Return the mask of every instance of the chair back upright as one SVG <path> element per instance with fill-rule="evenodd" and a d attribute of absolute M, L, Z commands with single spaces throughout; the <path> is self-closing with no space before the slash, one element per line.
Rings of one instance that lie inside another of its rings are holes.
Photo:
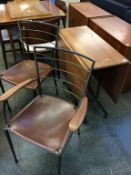
<path fill-rule="evenodd" d="M 57 43 L 58 33 L 59 29 L 59 25 L 60 19 L 58 18 L 53 18 L 49 20 L 39 21 L 33 21 L 31 20 L 19 21 L 19 28 L 21 37 L 21 41 L 24 49 L 24 52 L 29 53 L 33 52 L 34 45 L 35 46 L 49 46 L 56 47 Z"/>
<path fill-rule="evenodd" d="M 59 96 L 59 97 L 71 102 L 72 103 L 77 107 L 79 107 L 83 98 L 86 94 L 87 92 L 87 88 L 88 84 L 95 62 L 93 59 L 89 58 L 88 57 L 77 52 L 75 52 L 60 48 L 51 48 L 47 47 L 42 49 L 46 49 L 53 54 L 49 55 L 42 55 L 44 54 L 38 52 L 39 48 L 40 47 L 35 47 L 34 56 L 35 56 L 37 75 L 38 84 L 39 90 L 39 94 L 42 95 L 42 90 L 40 82 L 40 71 L 45 71 L 43 70 L 38 69 L 38 60 L 42 59 L 48 62 L 52 67 L 52 75 L 48 75 L 50 76 L 46 79 L 48 83 L 45 83 L 44 89 L 48 91 L 47 93 L 52 93 L 56 89 L 54 96 L 55 95 Z M 53 80 L 53 82 L 50 81 Z"/>

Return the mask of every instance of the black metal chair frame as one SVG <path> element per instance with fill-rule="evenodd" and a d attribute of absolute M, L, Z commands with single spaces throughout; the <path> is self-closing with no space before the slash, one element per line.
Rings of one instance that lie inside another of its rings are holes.
<path fill-rule="evenodd" d="M 36 66 L 36 70 L 38 87 L 38 91 L 40 96 L 42 96 L 42 90 L 41 86 L 40 79 L 38 64 L 38 60 L 41 59 L 46 60 L 51 60 L 53 63 L 54 68 L 55 76 L 53 76 L 53 80 L 54 78 L 57 84 L 57 80 L 62 80 L 62 82 L 65 82 L 74 87 L 80 90 L 80 87 L 79 87 L 66 79 L 67 78 L 63 79 L 64 78 L 60 75 L 63 74 L 63 73 L 69 75 L 76 77 L 79 79 L 83 80 L 84 84 L 83 83 L 83 88 L 81 89 L 81 93 L 79 96 L 73 92 L 70 92 L 73 90 L 64 89 L 60 89 L 61 90 L 75 97 L 77 101 L 77 103 L 74 103 L 73 101 L 75 109 L 76 108 L 79 108 L 80 105 L 83 97 L 86 95 L 87 86 L 93 69 L 95 62 L 93 59 L 89 58 L 88 57 L 77 52 L 70 51 L 65 49 L 58 48 L 54 48 L 44 47 L 50 51 L 52 51 L 52 55 L 48 57 L 49 56 L 42 55 L 42 54 L 37 52 L 37 48 L 38 49 L 43 47 L 35 47 L 34 50 L 34 57 Z M 89 63 L 90 61 L 90 66 L 88 70 L 84 68 L 76 63 L 72 63 L 72 62 L 68 60 L 68 61 L 63 59 L 59 59 L 60 56 L 57 57 L 59 58 L 55 58 L 56 54 L 56 52 L 58 53 L 57 55 L 62 52 L 62 53 L 72 55 L 74 56 L 73 59 L 75 59 L 75 56 L 79 57 L 88 61 Z M 7 104 L 5 101 L 3 104 L 3 115 L 5 127 L 5 133 L 9 144 L 16 163 L 18 162 L 9 133 L 10 129 L 10 125 L 8 124 L 7 113 L 6 108 Z M 68 138 L 63 148 L 64 149 L 60 149 L 54 152 L 52 152 L 58 156 L 58 175 L 62 174 L 61 173 L 61 166 L 62 156 L 65 149 L 72 136 L 73 132 L 70 131 L 70 133 L 68 136 Z M 86 79 L 83 79 L 83 77 L 81 77 L 78 75 L 67 70 L 67 71 L 62 68 L 61 65 L 62 64 L 68 64 L 68 66 L 76 66 L 76 70 L 78 67 L 81 71 L 82 68 L 87 74 L 87 75 Z M 54 84 L 58 92 L 56 95 L 59 95 L 59 90 L 55 83 Z M 80 134 L 80 130 L 78 130 L 78 135 Z M 60 74 L 58 73 L 59 71 L 60 73 Z M 59 67 L 58 65 L 59 63 Z"/>
<path fill-rule="evenodd" d="M 52 18 L 47 20 L 41 21 L 23 20 L 18 22 L 19 29 L 20 33 L 20 40 L 22 45 L 22 49 L 24 54 L 32 54 L 34 53 L 28 50 L 26 51 L 24 47 L 24 40 L 35 40 L 36 42 L 40 41 L 41 43 L 44 42 L 44 43 L 49 41 L 47 40 L 45 40 L 43 36 L 43 39 L 38 37 L 29 36 L 29 37 L 25 35 L 24 37 L 22 34 L 22 32 L 28 32 L 28 34 L 31 32 L 42 33 L 43 35 L 47 35 L 53 37 L 56 42 L 54 45 L 54 47 L 57 47 L 57 43 L 59 30 L 60 18 L 58 17 L 56 18 Z M 22 27 L 23 25 L 24 24 L 35 24 L 33 25 L 37 24 L 42 26 L 43 24 L 43 28 L 42 32 L 41 30 L 35 30 L 31 28 L 27 29 Z M 52 34 L 51 32 L 44 31 L 44 26 L 48 26 L 49 27 L 53 29 L 51 30 L 55 30 L 56 33 Z M 33 89 L 34 98 L 37 94 L 36 89 Z M 22 57 L 24 58 L 22 59 L 26 59 L 26 55 Z M 56 23 L 56 25 L 55 25 L 51 23 Z M 3 84 L 2 87 L 4 88 Z M 44 81 L 43 79 L 42 83 Z M 2 80 L 1 83 L 2 85 Z M 28 49 L 28 46 L 27 47 Z M 2 78 L 2 75 L 1 76 Z"/>

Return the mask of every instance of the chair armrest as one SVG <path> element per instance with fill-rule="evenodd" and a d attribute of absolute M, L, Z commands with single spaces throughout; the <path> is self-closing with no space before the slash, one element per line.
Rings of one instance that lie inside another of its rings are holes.
<path fill-rule="evenodd" d="M 23 87 L 32 82 L 33 81 L 35 80 L 33 79 L 29 79 L 15 86 L 4 93 L 0 96 L 0 102 L 3 102 L 7 100 L 14 94 Z"/>
<path fill-rule="evenodd" d="M 69 128 L 71 132 L 74 132 L 79 129 L 80 126 L 84 119 L 86 113 L 88 101 L 88 99 L 85 95 L 82 100 L 81 104 L 75 115 L 73 117 L 69 124 Z"/>

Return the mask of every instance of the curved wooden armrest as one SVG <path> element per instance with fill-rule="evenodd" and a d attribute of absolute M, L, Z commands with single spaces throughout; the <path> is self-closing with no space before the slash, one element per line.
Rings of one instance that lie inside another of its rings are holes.
<path fill-rule="evenodd" d="M 74 116 L 73 117 L 69 124 L 69 128 L 71 132 L 74 132 L 79 129 L 80 126 L 84 119 L 86 113 L 88 101 L 88 99 L 85 95 L 82 100 L 81 104 L 78 110 Z"/>
<path fill-rule="evenodd" d="M 35 80 L 33 79 L 29 79 L 17 85 L 10 89 L 0 96 L 0 102 L 3 102 L 7 100 L 20 89 L 33 81 Z"/>

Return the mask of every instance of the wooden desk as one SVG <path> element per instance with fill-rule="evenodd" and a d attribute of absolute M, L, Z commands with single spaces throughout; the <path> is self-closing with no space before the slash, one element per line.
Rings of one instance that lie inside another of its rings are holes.
<path fill-rule="evenodd" d="M 128 23 L 117 17 L 109 17 L 105 19 L 104 18 L 98 19 L 91 19 L 89 22 L 89 27 L 93 30 L 98 34 L 110 44 L 122 54 L 131 61 L 131 25 Z M 130 64 L 129 69 L 123 91 L 126 92 L 131 91 L 131 62 Z"/>
<path fill-rule="evenodd" d="M 94 18 L 112 16 L 112 15 L 104 10 L 89 2 L 84 2 L 86 3 L 80 3 L 70 4 L 69 7 L 69 26 L 71 27 L 84 25 L 88 25 L 89 19 L 92 18 L 90 19 Z"/>
<path fill-rule="evenodd" d="M 9 13 L 7 4 L 0 4 L 0 23 L 1 27 L 3 25 L 9 25 L 16 24 L 19 20 L 26 19 L 48 19 L 54 17 L 61 17 L 61 19 L 65 20 L 66 16 L 66 14 L 55 5 L 49 1 L 40 1 L 39 3 L 41 4 L 41 8 L 43 5 L 43 7 L 47 7 L 48 6 L 50 13 L 46 15 L 43 12 L 43 15 L 37 14 L 39 15 L 31 16 L 33 15 L 29 16 L 29 15 L 26 17 L 21 17 L 23 16 L 16 18 L 12 17 L 14 18 L 12 18 Z M 26 2 L 25 0 L 24 2 Z M 15 11 L 15 8 L 14 9 Z"/>
<path fill-rule="evenodd" d="M 89 28 L 86 26 L 79 26 L 81 27 L 77 27 L 62 29 L 61 28 L 60 33 L 58 45 L 63 48 L 69 49 L 73 51 L 77 51 L 90 57 L 96 60 L 95 67 L 95 71 L 100 79 L 101 83 L 111 98 L 115 101 L 117 101 L 123 87 L 123 84 L 125 80 L 128 65 L 128 61 L 124 56 L 119 53 L 101 38 Z M 88 63 L 85 63 L 86 66 L 88 66 Z"/>

